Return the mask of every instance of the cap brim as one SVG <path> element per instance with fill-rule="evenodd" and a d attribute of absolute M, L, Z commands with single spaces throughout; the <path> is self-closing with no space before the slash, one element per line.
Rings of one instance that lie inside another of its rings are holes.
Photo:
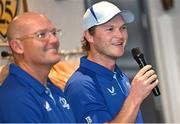
<path fill-rule="evenodd" d="M 131 11 L 125 10 L 124 10 L 119 13 L 123 18 L 125 22 L 126 23 L 130 23 L 134 21 L 135 20 L 135 16 L 134 15 Z"/>

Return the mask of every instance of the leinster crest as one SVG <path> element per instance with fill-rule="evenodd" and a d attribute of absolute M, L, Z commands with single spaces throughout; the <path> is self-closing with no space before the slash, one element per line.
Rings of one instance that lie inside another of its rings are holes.
<path fill-rule="evenodd" d="M 18 8 L 18 1 L 20 0 L 0 0 L 0 39 L 3 41 L 5 41 L 7 35 L 6 34 L 7 32 L 7 28 L 10 21 L 16 16 Z"/>

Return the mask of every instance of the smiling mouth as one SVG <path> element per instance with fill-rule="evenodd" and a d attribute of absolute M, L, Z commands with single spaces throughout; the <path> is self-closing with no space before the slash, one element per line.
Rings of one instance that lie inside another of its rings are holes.
<path fill-rule="evenodd" d="M 120 42 L 116 43 L 113 43 L 113 45 L 118 46 L 124 46 L 124 42 Z"/>
<path fill-rule="evenodd" d="M 47 51 L 58 52 L 58 49 L 54 48 L 50 48 L 51 49 L 47 49 L 49 50 Z"/>

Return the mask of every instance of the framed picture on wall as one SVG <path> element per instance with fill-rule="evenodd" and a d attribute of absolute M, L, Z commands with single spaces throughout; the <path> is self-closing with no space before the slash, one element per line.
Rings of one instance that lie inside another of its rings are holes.
<path fill-rule="evenodd" d="M 0 46 L 8 45 L 7 44 L 7 29 L 10 22 L 15 16 L 22 12 L 27 11 L 28 11 L 27 5 L 27 1 L 25 0 L 0 0 Z"/>

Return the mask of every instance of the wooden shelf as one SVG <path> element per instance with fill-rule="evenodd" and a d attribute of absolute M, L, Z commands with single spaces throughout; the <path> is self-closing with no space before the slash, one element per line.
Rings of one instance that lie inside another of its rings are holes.
<path fill-rule="evenodd" d="M 0 42 L 0 47 L 4 46 L 2 47 L 7 46 L 8 46 L 8 43 L 2 42 Z"/>

